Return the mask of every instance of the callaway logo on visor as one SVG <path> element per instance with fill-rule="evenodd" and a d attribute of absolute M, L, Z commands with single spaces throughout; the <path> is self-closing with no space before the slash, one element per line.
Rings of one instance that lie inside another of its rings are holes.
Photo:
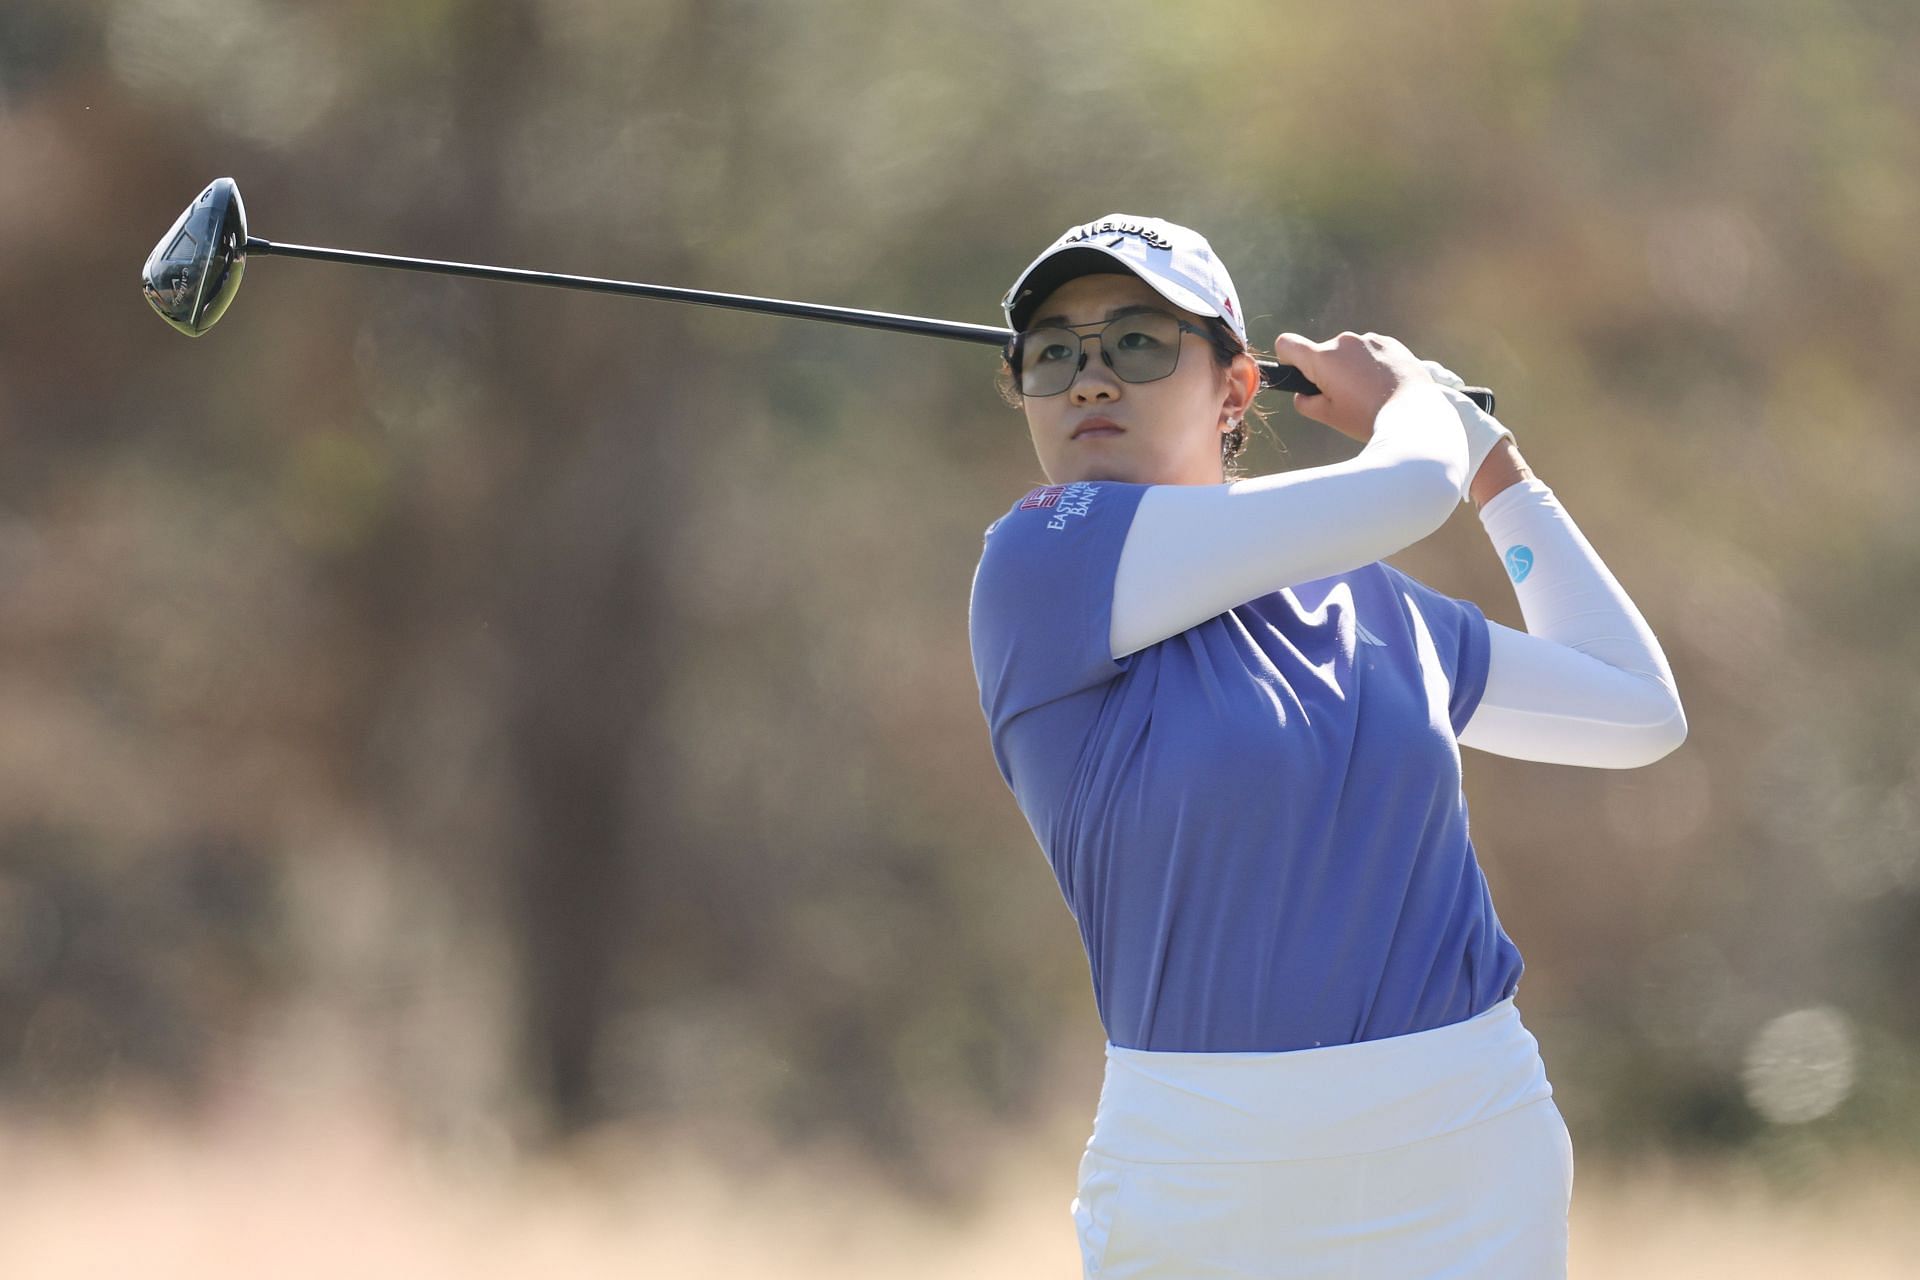
<path fill-rule="evenodd" d="M 1077 243 L 1104 234 L 1132 235 L 1143 239 L 1152 247 L 1165 250 L 1173 249 L 1172 241 L 1150 228 L 1138 223 L 1106 219 L 1082 227 L 1062 238 L 1061 244 Z M 1117 241 L 1108 247 L 1118 247 Z"/>

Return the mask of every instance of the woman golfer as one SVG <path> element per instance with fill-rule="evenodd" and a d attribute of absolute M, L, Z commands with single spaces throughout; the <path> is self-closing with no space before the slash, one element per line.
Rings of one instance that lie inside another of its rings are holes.
<path fill-rule="evenodd" d="M 1365 443 L 1349 462 L 1228 483 L 1259 382 L 1233 284 L 1201 235 L 1158 219 L 1116 215 L 1070 230 L 1024 271 L 1006 297 L 1009 376 L 1046 479 L 988 528 L 970 606 L 973 659 L 995 759 L 1051 864 L 1081 934 L 1107 1039 L 1105 1078 L 1072 1209 L 1088 1277 L 1542 1278 L 1564 1276 L 1572 1153 L 1538 1052 L 1513 1003 L 1522 960 L 1498 920 L 1469 836 L 1459 745 L 1539 761 L 1621 768 L 1657 761 L 1684 740 L 1686 724 L 1665 656 L 1634 605 L 1503 428 L 1391 337 L 1345 334 L 1323 343 L 1285 334 L 1274 350 L 1322 389 L 1294 402 L 1300 413 Z M 1514 631 L 1380 561 L 1437 529 L 1469 498 L 1512 580 L 1528 631 Z"/>

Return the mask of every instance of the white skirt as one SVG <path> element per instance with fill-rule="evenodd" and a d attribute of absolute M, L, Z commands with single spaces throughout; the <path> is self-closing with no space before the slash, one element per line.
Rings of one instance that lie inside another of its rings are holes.
<path fill-rule="evenodd" d="M 1384 1040 L 1281 1053 L 1166 1053 L 1108 1046 L 1104 1084 L 1072 1207 L 1087 1277 L 1197 1280 L 1213 1277 L 1348 1280 L 1559 1280 L 1566 1275 L 1567 1221 L 1572 1179 L 1571 1146 L 1533 1037 L 1509 999 L 1467 1022 Z"/>

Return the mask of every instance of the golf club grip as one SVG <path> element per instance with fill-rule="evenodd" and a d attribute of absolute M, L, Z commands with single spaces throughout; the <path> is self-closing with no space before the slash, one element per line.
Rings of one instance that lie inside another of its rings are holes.
<path fill-rule="evenodd" d="M 1318 394 L 1319 390 L 1297 367 L 1268 360 L 1259 360 L 1263 387 L 1309 395 Z M 1491 414 L 1495 412 L 1495 394 L 1490 388 L 1468 386 L 1460 390 L 1484 412 Z"/>

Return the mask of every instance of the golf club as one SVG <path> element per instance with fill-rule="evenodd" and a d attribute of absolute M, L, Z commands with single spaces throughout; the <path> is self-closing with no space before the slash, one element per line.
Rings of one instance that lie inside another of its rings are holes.
<path fill-rule="evenodd" d="M 235 181 L 225 177 L 214 180 L 183 212 L 150 253 L 143 268 L 143 292 L 157 313 L 176 329 L 191 336 L 203 335 L 223 316 L 238 290 L 248 255 L 275 255 L 636 296 L 810 319 L 959 340 L 1005 348 L 1015 335 L 1005 328 L 863 310 L 633 282 L 271 242 L 249 234 L 242 200 Z M 1315 395 L 1319 389 L 1294 366 L 1258 359 L 1264 387 Z M 1468 387 L 1463 391 L 1488 414 L 1494 411 L 1494 394 L 1486 388 Z"/>

